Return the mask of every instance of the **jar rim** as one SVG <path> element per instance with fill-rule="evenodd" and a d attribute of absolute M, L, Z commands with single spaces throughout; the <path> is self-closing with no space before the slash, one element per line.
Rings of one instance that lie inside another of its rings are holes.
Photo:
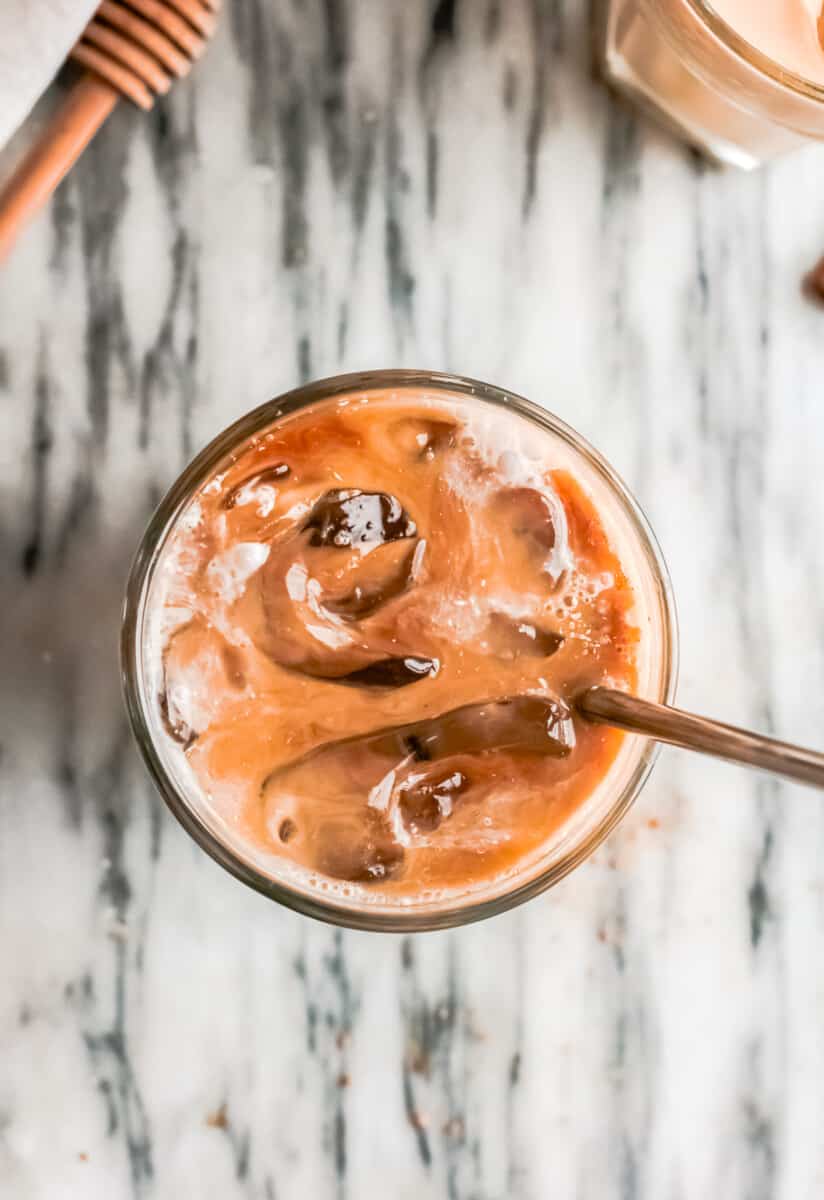
<path fill-rule="evenodd" d="M 768 77 L 781 86 L 805 98 L 824 103 L 824 86 L 786 67 L 756 47 L 739 33 L 718 13 L 709 0 L 685 0 L 688 7 L 713 35 L 746 64 Z"/>
<path fill-rule="evenodd" d="M 154 739 L 143 688 L 143 618 L 153 574 L 163 548 L 183 508 L 231 450 L 274 422 L 317 403 L 353 393 L 392 389 L 424 389 L 489 403 L 513 411 L 569 444 L 603 480 L 629 520 L 655 581 L 661 612 L 661 671 L 659 700 L 671 702 L 677 678 L 678 638 L 677 621 L 670 577 L 660 547 L 640 506 L 612 467 L 582 436 L 548 410 L 508 390 L 463 376 L 416 370 L 379 370 L 334 376 L 303 385 L 248 412 L 222 431 L 198 453 L 170 487 L 151 518 L 134 557 L 127 584 L 121 632 L 121 677 L 127 711 L 137 744 L 152 780 L 175 818 L 206 853 L 247 886 L 297 912 L 334 924 L 357 929 L 408 932 L 447 928 L 499 914 L 545 891 L 590 856 L 628 811 L 642 787 L 657 756 L 658 744 L 640 741 L 638 757 L 628 779 L 602 819 L 558 860 L 519 884 L 517 872 L 503 891 L 474 899 L 472 890 L 456 896 L 454 904 L 434 906 L 364 903 L 270 876 L 237 854 L 198 814 L 172 779 Z"/>

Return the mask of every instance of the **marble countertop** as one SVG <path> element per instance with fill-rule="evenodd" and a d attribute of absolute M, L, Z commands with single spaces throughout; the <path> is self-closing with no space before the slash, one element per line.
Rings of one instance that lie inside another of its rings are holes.
<path fill-rule="evenodd" d="M 751 176 L 711 169 L 611 98 L 591 76 L 585 7 L 579 0 L 350 0 L 230 0 L 217 41 L 193 76 L 148 117 L 121 107 L 0 275 L 0 607 L 0 1195 L 11 1200 L 299 1200 L 545 1200 L 773 1200 L 824 1195 L 824 805 L 814 793 L 674 751 L 665 752 L 633 813 L 598 855 L 551 893 L 504 917 L 452 933 L 400 938 L 335 931 L 279 909 L 236 884 L 194 846 L 162 807 L 137 759 L 120 701 L 116 644 L 125 570 L 153 504 L 194 451 L 242 411 L 308 377 L 374 366 L 441 367 L 502 383 L 550 407 L 592 439 L 630 482 L 655 526 L 673 573 L 682 629 L 681 703 L 808 743 L 822 743 L 824 678 L 824 316 L 799 297 L 799 278 L 824 246 L 824 151 L 813 149 Z"/>

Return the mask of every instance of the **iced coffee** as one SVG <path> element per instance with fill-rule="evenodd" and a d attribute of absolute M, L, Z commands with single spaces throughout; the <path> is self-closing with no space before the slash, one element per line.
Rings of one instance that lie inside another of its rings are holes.
<path fill-rule="evenodd" d="M 592 799 L 611 790 L 627 774 L 622 734 L 581 720 L 574 706 L 579 690 L 595 684 L 652 694 L 659 597 L 653 594 L 613 493 L 570 442 L 507 408 L 446 390 L 407 386 L 357 390 L 281 414 L 224 453 L 179 507 L 163 536 L 145 592 L 140 652 L 152 737 L 177 785 L 265 870 L 291 887 L 374 905 L 438 904 L 458 895 L 501 889 L 526 870 L 540 870 L 542 858 Z"/>

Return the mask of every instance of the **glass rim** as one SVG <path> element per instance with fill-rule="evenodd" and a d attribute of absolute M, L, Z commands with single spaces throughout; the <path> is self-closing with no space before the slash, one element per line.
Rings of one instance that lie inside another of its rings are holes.
<path fill-rule="evenodd" d="M 662 618 L 661 681 L 659 700 L 671 703 L 678 674 L 678 628 L 670 576 L 656 537 L 635 498 L 608 462 L 573 428 L 544 408 L 508 390 L 463 376 L 418 370 L 376 370 L 334 376 L 302 385 L 249 411 L 212 439 L 177 477 L 157 507 L 142 536 L 127 581 L 121 630 L 121 682 L 131 727 L 146 768 L 169 810 L 202 850 L 237 879 L 258 892 L 292 910 L 330 924 L 362 930 L 404 933 L 448 928 L 477 921 L 509 910 L 553 886 L 593 853 L 626 814 L 647 779 L 660 747 L 650 740 L 643 745 L 627 781 L 601 820 L 559 859 L 519 884 L 517 874 L 503 892 L 473 900 L 471 890 L 446 907 L 360 903 L 268 875 L 240 856 L 209 827 L 176 786 L 155 743 L 141 687 L 143 617 L 153 575 L 161 551 L 181 511 L 226 455 L 265 426 L 315 403 L 358 391 L 415 387 L 472 398 L 517 412 L 560 438 L 585 457 L 590 467 L 604 480 L 630 520 L 658 588 Z"/>
<path fill-rule="evenodd" d="M 709 0 L 685 0 L 687 5 L 698 19 L 729 49 L 746 63 L 782 86 L 806 98 L 824 103 L 824 86 L 786 67 L 756 47 L 733 28 L 715 9 Z"/>

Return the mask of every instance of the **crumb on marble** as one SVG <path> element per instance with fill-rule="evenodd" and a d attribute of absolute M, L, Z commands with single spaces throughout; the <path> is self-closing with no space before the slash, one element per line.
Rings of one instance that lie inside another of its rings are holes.
<path fill-rule="evenodd" d="M 207 1115 L 206 1119 L 206 1123 L 209 1127 L 223 1130 L 227 1129 L 229 1124 L 227 1112 L 227 1107 L 225 1103 L 222 1103 L 217 1110 Z"/>
<path fill-rule="evenodd" d="M 468 1035 L 473 1041 L 482 1042 L 487 1040 L 487 1034 L 485 1030 L 476 1023 L 472 1014 L 470 1014 L 466 1022 Z"/>
<path fill-rule="evenodd" d="M 656 830 L 660 828 L 660 820 L 655 817 L 650 817 L 647 822 L 647 827 L 651 830 Z"/>
<path fill-rule="evenodd" d="M 601 926 L 597 931 L 596 935 L 599 942 L 604 943 L 607 941 L 607 935 L 606 930 Z"/>
<path fill-rule="evenodd" d="M 410 1123 L 416 1130 L 424 1130 L 428 1128 L 429 1124 L 429 1118 L 427 1114 L 416 1109 L 411 1109 L 408 1114 Z"/>
<path fill-rule="evenodd" d="M 341 1072 L 337 1078 L 337 1086 L 340 1088 L 346 1088 L 350 1086 L 351 1082 L 351 1078 L 349 1074 L 345 1072 Z"/>
<path fill-rule="evenodd" d="M 79 1161 L 86 1164 L 89 1160 L 89 1156 L 87 1152 L 79 1152 L 78 1157 Z"/>
<path fill-rule="evenodd" d="M 129 934 L 129 928 L 127 923 L 123 920 L 119 918 L 112 911 L 107 918 L 106 931 L 108 937 L 113 940 L 119 942 L 124 943 L 128 940 Z"/>
<path fill-rule="evenodd" d="M 414 1042 L 410 1046 L 406 1058 L 406 1062 L 409 1070 L 413 1073 L 428 1076 L 430 1068 L 430 1060 L 429 1055 L 423 1047 Z"/>
<path fill-rule="evenodd" d="M 820 305 L 824 306 L 824 256 L 822 256 L 817 263 L 804 277 L 802 281 L 802 290 L 805 296 Z"/>
<path fill-rule="evenodd" d="M 463 1118 L 459 1116 L 453 1116 L 444 1123 L 442 1130 L 445 1136 L 458 1140 L 463 1139 L 465 1132 L 465 1124 Z"/>

